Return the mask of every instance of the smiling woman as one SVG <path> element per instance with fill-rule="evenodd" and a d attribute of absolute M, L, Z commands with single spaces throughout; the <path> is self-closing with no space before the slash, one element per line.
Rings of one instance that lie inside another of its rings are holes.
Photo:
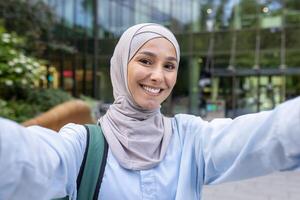
<path fill-rule="evenodd" d="M 136 104 L 145 109 L 148 110 L 159 108 L 161 104 L 170 94 L 176 82 L 177 72 L 178 65 L 176 55 L 176 50 L 174 46 L 167 39 L 163 38 L 155 38 L 145 43 L 131 60 L 128 64 L 128 87 L 131 94 Z"/>
<path fill-rule="evenodd" d="M 168 96 L 175 85 L 180 55 L 180 51 L 179 46 L 175 37 L 170 31 L 161 25 L 149 23 L 150 24 L 139 24 L 128 29 L 121 37 L 116 47 L 111 60 L 111 77 L 115 101 L 108 110 L 105 116 L 99 119 L 100 124 L 113 153 L 116 157 L 122 167 L 133 170 L 147 169 L 157 165 L 163 158 L 165 154 L 172 135 L 172 130 L 171 119 L 164 117 L 160 111 L 160 105 Z"/>
<path fill-rule="evenodd" d="M 300 98 L 286 102 L 269 111 L 242 116 L 235 119 L 218 119 L 207 122 L 196 116 L 183 114 L 178 114 L 171 118 L 165 117 L 160 111 L 160 105 L 170 94 L 175 84 L 179 66 L 180 52 L 179 46 L 175 37 L 167 28 L 157 24 L 148 23 L 135 25 L 124 32 L 115 48 L 111 61 L 111 77 L 113 88 L 114 102 L 109 108 L 106 114 L 99 119 L 98 123 L 109 146 L 106 160 L 101 163 L 92 162 L 90 166 L 100 169 L 103 176 L 90 175 L 87 179 L 88 183 L 97 183 L 94 190 L 93 198 L 82 198 L 107 200 L 114 199 L 137 200 L 141 199 L 178 200 L 200 200 L 203 184 L 214 184 L 244 179 L 268 174 L 275 171 L 300 170 Z M 83 126 L 76 124 L 69 124 L 65 126 L 56 134 L 48 129 L 36 126 L 24 128 L 8 120 L 0 119 L 0 199 L 49 199 L 67 196 L 74 200 L 82 197 L 79 181 L 85 166 L 85 152 L 89 152 L 89 144 L 94 144 L 97 148 L 101 149 L 103 143 L 90 140 L 90 131 Z M 95 132 L 100 136 L 102 132 Z M 101 156 L 95 153 L 95 157 Z"/>

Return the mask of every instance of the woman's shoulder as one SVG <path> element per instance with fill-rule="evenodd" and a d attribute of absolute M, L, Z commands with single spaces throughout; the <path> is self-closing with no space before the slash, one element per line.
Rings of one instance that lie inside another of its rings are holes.
<path fill-rule="evenodd" d="M 65 125 L 59 130 L 59 134 L 66 137 L 75 137 L 80 140 L 86 140 L 86 135 L 87 131 L 84 125 L 72 123 L 69 123 Z"/>
<path fill-rule="evenodd" d="M 173 132 L 178 134 L 181 138 L 185 138 L 185 135 L 195 134 L 197 132 L 198 135 L 207 122 L 202 119 L 201 117 L 189 114 L 176 114 L 172 119 L 172 124 Z"/>
<path fill-rule="evenodd" d="M 86 133 L 86 129 L 85 129 L 84 125 L 73 123 L 69 123 L 65 125 L 59 130 L 59 133 L 63 133 L 67 132 L 74 133 Z"/>
<path fill-rule="evenodd" d="M 189 114 L 176 114 L 173 118 L 173 123 L 175 123 L 178 128 L 190 128 L 190 127 L 202 125 L 203 123 L 207 123 L 201 117 Z"/>

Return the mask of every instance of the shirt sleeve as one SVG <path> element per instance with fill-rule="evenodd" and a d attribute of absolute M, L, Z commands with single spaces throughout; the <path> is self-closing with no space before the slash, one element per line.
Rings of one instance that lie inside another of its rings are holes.
<path fill-rule="evenodd" d="M 62 197 L 69 195 L 72 199 L 76 199 L 76 179 L 84 153 L 86 137 L 86 132 L 84 126 L 73 124 L 69 124 L 62 128 L 59 133 L 53 131 L 48 129 L 37 126 L 32 126 L 27 128 L 23 127 L 12 121 L 0 118 L 0 195 L 1 199 L 48 199 Z"/>
<path fill-rule="evenodd" d="M 195 142 L 195 150 L 196 162 L 204 184 L 215 184 L 230 181 L 240 180 L 244 179 L 268 174 L 277 171 L 296 170 L 300 170 L 300 96 L 298 98 L 288 101 L 280 105 L 273 110 L 241 116 L 234 119 L 216 119 L 210 122 L 203 122 L 199 123 L 199 120 L 194 120 L 193 129 L 201 132 L 201 134 L 197 134 Z"/>

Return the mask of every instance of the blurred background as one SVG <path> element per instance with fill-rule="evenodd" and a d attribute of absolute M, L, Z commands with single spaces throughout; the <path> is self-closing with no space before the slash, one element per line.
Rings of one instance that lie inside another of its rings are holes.
<path fill-rule="evenodd" d="M 56 130 L 69 122 L 82 123 L 94 123 L 99 116 L 103 115 L 108 107 L 113 101 L 109 70 L 109 62 L 118 38 L 128 27 L 138 23 L 151 22 L 159 23 L 171 29 L 175 34 L 181 47 L 181 59 L 177 84 L 172 95 L 164 102 L 162 109 L 165 114 L 188 113 L 199 115 L 208 120 L 218 117 L 235 117 L 242 114 L 271 109 L 281 102 L 300 95 L 300 0 L 294 0 L 90 0 L 0 0 L 0 116 L 14 120 L 26 126 L 37 124 Z M 227 199 L 234 200 L 298 200 L 300 195 L 299 190 L 299 173 L 281 173 L 270 176 L 241 182 L 223 184 L 219 186 L 204 186 L 203 196 L 205 200 Z"/>
<path fill-rule="evenodd" d="M 145 22 L 159 23 L 171 29 L 175 34 L 181 47 L 181 60 L 178 81 L 173 93 L 163 105 L 163 112 L 169 115 L 180 113 L 192 113 L 207 119 L 218 117 L 235 117 L 242 114 L 271 109 L 281 102 L 300 94 L 300 1 L 296 0 L 150 0 L 0 0 L 0 115 L 19 121 L 23 121 L 62 102 L 74 98 L 80 98 L 90 102 L 97 102 L 98 109 L 104 110 L 113 100 L 109 72 L 109 62 L 115 45 L 122 32 L 132 25 Z"/>

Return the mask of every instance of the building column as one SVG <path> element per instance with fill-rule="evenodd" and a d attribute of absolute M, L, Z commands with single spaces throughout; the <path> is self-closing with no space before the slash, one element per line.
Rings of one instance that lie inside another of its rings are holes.
<path fill-rule="evenodd" d="M 191 57 L 189 61 L 189 113 L 196 115 L 199 115 L 199 88 L 198 84 L 200 75 L 200 66 L 197 59 L 195 57 Z"/>
<path fill-rule="evenodd" d="M 93 57 L 92 76 L 92 97 L 99 99 L 99 89 L 97 83 L 97 72 L 99 68 L 98 65 L 98 47 L 99 37 L 98 39 L 99 34 L 98 17 L 99 16 L 98 9 L 98 0 L 93 0 L 93 48 Z"/>

